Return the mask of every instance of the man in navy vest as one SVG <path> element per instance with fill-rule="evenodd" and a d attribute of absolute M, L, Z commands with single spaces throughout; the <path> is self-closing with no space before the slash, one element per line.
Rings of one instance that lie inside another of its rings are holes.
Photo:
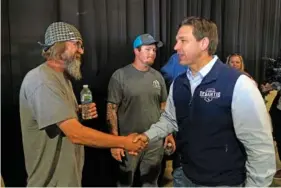
<path fill-rule="evenodd" d="M 165 111 L 161 116 L 159 121 L 151 126 L 149 130 L 137 136 L 134 141 L 140 140 L 151 142 L 161 139 L 174 131 L 177 131 L 177 149 L 181 152 L 182 178 L 183 187 L 208 186 L 242 186 L 265 187 L 269 186 L 272 182 L 276 167 L 275 154 L 271 129 L 271 124 L 270 119 L 261 95 L 253 81 L 247 76 L 242 73 L 235 70 L 221 62 L 215 54 L 218 42 L 217 28 L 216 24 L 206 19 L 195 17 L 190 17 L 183 20 L 179 28 L 176 38 L 177 43 L 174 48 L 177 52 L 179 56 L 181 64 L 189 66 L 185 73 L 178 76 L 171 85 Z"/>

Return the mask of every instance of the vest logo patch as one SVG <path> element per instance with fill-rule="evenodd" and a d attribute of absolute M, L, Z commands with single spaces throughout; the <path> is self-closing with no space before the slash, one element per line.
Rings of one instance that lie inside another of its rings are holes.
<path fill-rule="evenodd" d="M 161 89 L 160 82 L 159 84 L 158 80 L 154 80 L 152 84 L 153 88 L 160 89 Z"/>
<path fill-rule="evenodd" d="M 210 102 L 214 99 L 220 98 L 221 92 L 217 92 L 216 93 L 215 88 L 209 88 L 207 89 L 205 90 L 207 91 L 200 91 L 200 94 L 199 94 L 202 99 L 203 97 L 206 102 Z"/>

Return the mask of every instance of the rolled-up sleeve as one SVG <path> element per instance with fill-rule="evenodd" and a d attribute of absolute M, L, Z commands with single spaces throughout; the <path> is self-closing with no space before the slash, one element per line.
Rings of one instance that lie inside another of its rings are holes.
<path fill-rule="evenodd" d="M 165 111 L 162 113 L 160 118 L 158 122 L 154 124 L 152 124 L 149 130 L 144 133 L 149 137 L 150 141 L 150 142 L 155 141 L 157 141 L 164 138 L 169 134 L 175 131 L 178 131 L 178 125 L 177 125 L 175 109 L 173 98 L 173 83 L 170 88 L 169 94 L 168 97 L 166 104 Z"/>
<path fill-rule="evenodd" d="M 250 78 L 242 74 L 238 79 L 235 86 L 233 94 L 232 107 L 232 114 L 234 125 L 235 132 L 237 137 L 244 146 L 246 151 L 247 157 L 246 166 L 247 174 L 247 178 L 245 184 L 246 187 L 268 187 L 272 183 L 273 177 L 276 171 L 276 164 L 275 153 L 272 135 L 272 128 L 270 118 L 265 105 L 262 97 L 257 87 Z"/>

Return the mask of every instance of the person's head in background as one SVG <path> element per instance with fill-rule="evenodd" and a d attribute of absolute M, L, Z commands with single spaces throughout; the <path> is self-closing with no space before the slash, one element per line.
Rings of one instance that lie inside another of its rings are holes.
<path fill-rule="evenodd" d="M 217 48 L 218 42 L 218 38 L 217 27 L 215 23 L 211 21 L 204 18 L 196 17 L 188 17 L 183 20 L 180 25 L 178 31 L 176 38 L 176 44 L 174 48 L 177 52 L 179 56 L 180 64 L 185 65 L 192 66 L 202 64 L 202 62 L 209 62 L 212 57 L 215 53 Z"/>
<path fill-rule="evenodd" d="M 135 59 L 134 63 L 139 65 L 148 67 L 152 66 L 155 60 L 156 56 L 157 48 L 164 46 L 162 45 L 164 44 L 160 41 L 156 41 L 150 34 L 142 34 L 135 38 L 133 45 L 135 57 Z"/>
<path fill-rule="evenodd" d="M 237 70 L 242 72 L 247 76 L 253 80 L 255 79 L 247 72 L 245 70 L 243 58 L 240 54 L 234 53 L 232 54 L 230 54 L 227 58 L 226 64 L 232 67 Z M 255 84 L 257 85 L 256 81 Z"/>
<path fill-rule="evenodd" d="M 236 53 L 232 54 L 230 54 L 227 58 L 226 64 L 227 64 L 232 67 L 243 72 L 245 71 L 244 66 L 244 64 L 242 56 Z"/>
<path fill-rule="evenodd" d="M 61 68 L 60 69 L 67 74 L 77 80 L 81 80 L 82 76 L 80 68 L 81 66 L 81 55 L 84 54 L 83 41 L 80 33 L 74 26 L 64 22 L 55 22 L 50 25 L 47 29 L 45 35 L 45 44 L 40 44 L 43 46 L 42 55 L 50 65 L 51 63 L 53 67 Z"/>

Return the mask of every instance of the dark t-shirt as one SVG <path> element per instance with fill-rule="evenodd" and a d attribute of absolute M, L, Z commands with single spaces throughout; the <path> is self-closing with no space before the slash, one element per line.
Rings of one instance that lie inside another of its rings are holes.
<path fill-rule="evenodd" d="M 159 120 L 161 111 L 161 103 L 166 101 L 167 95 L 166 87 L 165 82 L 162 76 L 159 72 L 152 68 L 147 71 L 139 71 L 131 64 L 128 65 L 115 71 L 110 80 L 108 88 L 108 102 L 113 103 L 118 105 L 118 126 L 120 135 L 127 135 L 134 132 L 138 133 L 142 133 L 149 129 L 151 125 Z"/>

